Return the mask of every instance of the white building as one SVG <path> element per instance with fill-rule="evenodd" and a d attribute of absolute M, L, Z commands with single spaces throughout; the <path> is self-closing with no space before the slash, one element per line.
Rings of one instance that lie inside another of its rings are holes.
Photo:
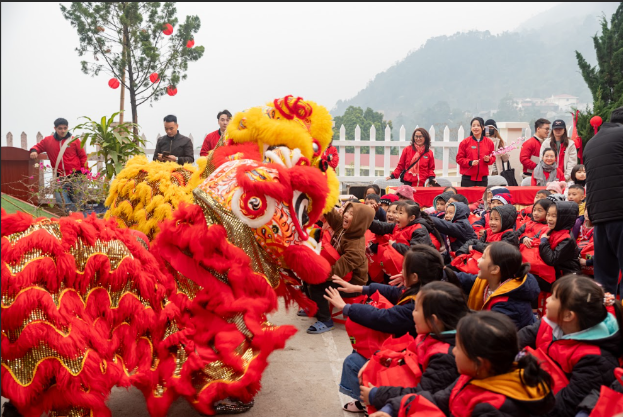
<path fill-rule="evenodd" d="M 573 96 L 566 94 L 561 94 L 559 95 L 554 95 L 546 99 L 546 102 L 551 103 L 557 105 L 560 111 L 564 112 L 571 111 L 572 106 L 573 107 L 577 108 L 579 103 L 578 101 L 578 97 Z"/>

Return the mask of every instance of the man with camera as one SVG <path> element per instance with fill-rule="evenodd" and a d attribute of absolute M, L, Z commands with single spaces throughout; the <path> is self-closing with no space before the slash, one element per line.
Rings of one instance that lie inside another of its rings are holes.
<path fill-rule="evenodd" d="M 173 115 L 169 115 L 164 118 L 164 126 L 166 134 L 158 139 L 154 154 L 153 161 L 170 162 L 176 162 L 181 165 L 194 162 L 193 146 L 191 139 L 180 134 L 178 130 L 177 117 Z"/>

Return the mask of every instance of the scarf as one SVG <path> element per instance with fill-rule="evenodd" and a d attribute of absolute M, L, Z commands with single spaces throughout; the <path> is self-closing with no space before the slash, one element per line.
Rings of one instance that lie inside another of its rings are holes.
<path fill-rule="evenodd" d="M 542 159 L 539 163 L 534 169 L 533 176 L 536 180 L 537 186 L 545 186 L 549 183 L 557 179 L 557 164 L 556 162 L 551 165 L 546 164 Z"/>
<path fill-rule="evenodd" d="M 410 165 L 417 161 L 424 152 L 425 151 L 425 147 L 424 145 L 420 146 L 413 144 L 415 145 L 413 145 L 416 151 L 412 158 L 410 162 Z M 413 176 L 418 178 L 419 180 L 419 169 L 420 161 L 419 161 L 410 168 L 409 173 Z"/>

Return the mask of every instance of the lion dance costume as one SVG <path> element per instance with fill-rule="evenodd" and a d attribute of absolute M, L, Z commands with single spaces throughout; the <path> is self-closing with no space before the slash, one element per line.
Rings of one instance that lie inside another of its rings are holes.
<path fill-rule="evenodd" d="M 133 158 L 111 184 L 106 220 L 76 215 L 58 219 L 35 219 L 23 213 L 2 216 L 2 393 L 25 415 L 109 416 L 105 402 L 113 386 L 137 386 L 144 394 L 150 414 L 163 417 L 173 401 L 182 395 L 201 413 L 214 415 L 216 403 L 228 398 L 249 406 L 260 387 L 260 380 L 271 351 L 282 348 L 296 330 L 291 325 L 275 326 L 265 316 L 278 308 L 278 297 L 314 309 L 297 288 L 300 279 L 309 283 L 323 283 L 330 273 L 330 266 L 319 254 L 320 246 L 308 233 L 314 222 L 338 201 L 338 183 L 331 160 L 331 118 L 325 107 L 289 96 L 236 114 L 218 145 L 198 166 L 150 162 L 141 156 Z"/>

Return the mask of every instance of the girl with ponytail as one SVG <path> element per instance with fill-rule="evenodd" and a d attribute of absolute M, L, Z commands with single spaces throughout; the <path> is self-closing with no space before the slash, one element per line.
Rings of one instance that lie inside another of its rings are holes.
<path fill-rule="evenodd" d="M 457 327 L 456 342 L 453 352 L 460 377 L 445 389 L 436 392 L 422 391 L 417 394 L 438 407 L 447 416 L 544 416 L 550 412 L 555 402 L 554 396 L 550 388 L 551 380 L 549 374 L 541 369 L 536 358 L 527 354 L 517 362 L 518 346 L 518 338 L 515 325 L 508 317 L 496 312 L 482 311 L 462 317 Z M 390 400 L 381 411 L 396 417 L 401 407 L 405 408 L 406 402 L 401 405 L 402 397 L 397 397 Z"/>
<path fill-rule="evenodd" d="M 618 359 L 622 359 L 622 303 L 616 300 L 613 306 L 605 307 L 605 293 L 597 283 L 588 277 L 576 275 L 567 275 L 553 282 L 552 294 L 546 301 L 546 315 L 537 323 L 523 329 L 518 333 L 521 347 L 527 346 L 539 351 L 549 358 L 554 365 L 569 379 L 556 394 L 556 404 L 552 414 L 558 416 L 575 416 L 577 407 L 592 390 L 600 391 L 601 385 L 609 386 L 614 381 L 614 369 L 620 366 Z"/>
<path fill-rule="evenodd" d="M 531 306 L 532 301 L 538 297 L 540 290 L 538 283 L 534 276 L 529 274 L 530 264 L 522 262 L 522 256 L 518 248 L 504 241 L 492 243 L 486 247 L 482 257 L 478 262 L 479 274 L 458 273 L 457 276 L 461 283 L 464 291 L 468 295 L 468 305 L 471 310 L 490 310 L 499 312 L 508 316 L 519 330 L 520 329 L 535 322 Z"/>

